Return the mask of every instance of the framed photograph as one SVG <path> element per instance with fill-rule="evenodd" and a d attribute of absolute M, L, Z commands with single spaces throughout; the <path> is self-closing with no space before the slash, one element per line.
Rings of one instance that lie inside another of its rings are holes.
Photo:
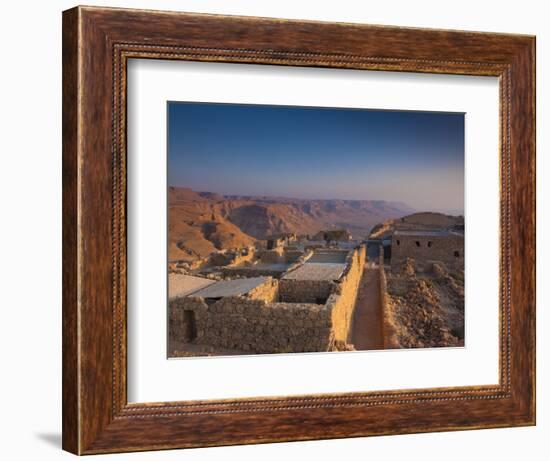
<path fill-rule="evenodd" d="M 69 452 L 85 454 L 533 425 L 535 421 L 535 41 L 531 36 L 88 7 L 79 7 L 63 12 L 63 448 Z"/>

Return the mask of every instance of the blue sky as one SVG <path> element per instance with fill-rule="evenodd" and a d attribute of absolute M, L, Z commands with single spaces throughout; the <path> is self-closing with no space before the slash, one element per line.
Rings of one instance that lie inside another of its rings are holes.
<path fill-rule="evenodd" d="M 446 113 L 251 105 L 169 102 L 168 107 L 168 185 L 189 187 L 198 191 L 209 191 L 231 195 L 269 195 L 316 199 L 353 199 L 401 201 L 419 210 L 464 210 L 464 115 L 460 113 Z"/>

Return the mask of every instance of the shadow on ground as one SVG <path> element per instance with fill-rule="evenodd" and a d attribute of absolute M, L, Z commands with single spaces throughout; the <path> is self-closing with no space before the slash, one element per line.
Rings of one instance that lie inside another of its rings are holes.
<path fill-rule="evenodd" d="M 62 441 L 62 437 L 61 433 L 38 433 L 37 432 L 36 437 L 51 446 L 61 449 Z"/>

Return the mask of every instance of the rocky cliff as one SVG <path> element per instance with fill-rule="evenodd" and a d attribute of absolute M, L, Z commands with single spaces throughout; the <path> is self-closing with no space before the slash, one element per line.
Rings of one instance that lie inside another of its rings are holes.
<path fill-rule="evenodd" d="M 170 187 L 168 193 L 169 215 L 169 260 L 192 260 L 203 257 L 216 250 L 249 246 L 259 239 L 264 239 L 270 235 L 290 232 L 303 235 L 307 234 L 312 235 L 321 230 L 336 228 L 349 230 L 355 238 L 365 238 L 376 223 L 408 214 L 413 210 L 403 203 L 374 200 L 311 200 L 280 197 L 236 196 L 225 196 L 212 192 L 197 192 L 188 188 Z"/>

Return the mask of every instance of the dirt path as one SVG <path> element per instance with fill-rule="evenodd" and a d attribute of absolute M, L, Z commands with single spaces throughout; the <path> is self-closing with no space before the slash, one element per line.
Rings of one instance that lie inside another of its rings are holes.
<path fill-rule="evenodd" d="M 378 268 L 373 268 L 365 267 L 362 279 L 360 283 L 354 314 L 352 333 L 351 341 L 357 350 L 374 350 L 383 348 L 383 340 L 382 317 L 379 287 L 379 273 Z"/>

